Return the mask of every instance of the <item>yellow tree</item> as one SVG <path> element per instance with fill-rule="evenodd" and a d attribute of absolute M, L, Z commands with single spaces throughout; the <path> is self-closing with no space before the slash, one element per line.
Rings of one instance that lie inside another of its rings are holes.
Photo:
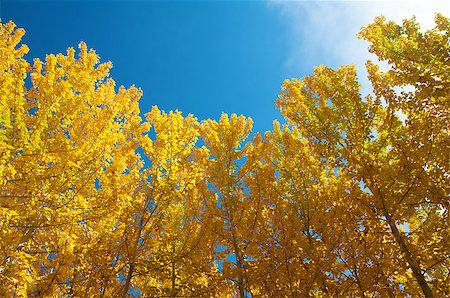
<path fill-rule="evenodd" d="M 236 289 L 236 295 L 243 297 L 251 294 L 251 288 L 248 277 L 248 261 L 253 258 L 248 252 L 253 237 L 255 220 L 258 215 L 258 210 L 248 193 L 244 179 L 252 167 L 251 160 L 247 160 L 247 154 L 244 142 L 251 131 L 253 123 L 251 119 L 242 116 L 222 114 L 219 121 L 205 120 L 200 127 L 200 134 L 208 153 L 205 182 L 210 195 L 206 202 L 207 211 L 213 218 L 210 228 L 216 235 L 215 249 L 216 253 L 216 262 L 220 263 L 223 274 L 232 292 Z"/>
<path fill-rule="evenodd" d="M 379 264 L 389 252 L 379 250 L 382 239 L 377 233 L 368 237 L 367 230 L 363 230 L 362 220 L 366 214 L 358 203 L 358 197 L 352 197 L 355 192 L 359 194 L 359 185 L 348 180 L 340 169 L 329 166 L 329 161 L 315 151 L 316 147 L 302 136 L 297 127 L 282 126 L 275 121 L 273 130 L 265 134 L 264 140 L 256 137 L 253 143 L 255 153 L 251 157 L 260 161 L 260 166 L 253 168 L 252 174 L 246 180 L 250 196 L 256 196 L 260 215 L 253 235 L 251 255 L 255 258 L 249 264 L 249 276 L 254 295 L 295 297 L 304 296 L 368 296 L 369 292 L 388 297 L 387 288 L 388 276 L 382 272 Z M 371 225 L 370 229 L 377 230 L 379 226 Z"/>
<path fill-rule="evenodd" d="M 116 93 L 114 80 L 107 78 L 111 63 L 98 64 L 98 56 L 82 42 L 77 59 L 73 49 L 68 49 L 67 55 L 48 55 L 44 62 L 36 59 L 32 67 L 22 58 L 27 49 L 24 45 L 15 49 L 24 32 L 11 22 L 1 26 L 1 125 L 1 191 L 0 195 L 2 232 L 1 237 L 1 296 L 27 295 L 46 296 L 63 294 L 82 295 L 92 295 L 107 291 L 111 284 L 121 284 L 113 275 L 104 274 L 109 270 L 113 272 L 115 251 L 120 234 L 121 220 L 134 192 L 139 187 L 139 157 L 135 152 L 138 137 L 142 129 L 137 102 L 142 93 L 134 87 L 127 90 L 122 87 Z M 24 85 L 26 76 L 31 76 L 31 86 Z"/>
<path fill-rule="evenodd" d="M 152 111 L 145 115 L 152 130 L 142 142 L 142 148 L 150 164 L 143 172 L 145 179 L 142 200 L 134 200 L 135 211 L 132 213 L 135 220 L 128 233 L 126 257 L 129 263 L 123 295 L 125 296 L 131 287 L 137 287 L 144 296 L 170 297 L 189 296 L 209 296 L 224 289 L 221 285 L 220 273 L 214 264 L 214 241 L 208 228 L 211 216 L 207 213 L 205 199 L 205 164 L 209 155 L 206 148 L 197 148 L 196 144 L 200 134 L 198 120 L 191 115 L 183 117 L 179 111 L 166 113 L 154 106 Z M 150 137 L 151 133 L 156 137 L 153 141 Z"/>
<path fill-rule="evenodd" d="M 212 297 L 248 296 L 331 297 L 337 296 L 384 297 L 412 296 L 441 297 L 450 296 L 450 155 L 450 77 L 450 20 L 438 14 L 435 29 L 422 32 L 413 18 L 400 25 L 378 18 L 360 32 L 360 37 L 370 42 L 370 51 L 390 66 L 385 72 L 369 60 L 367 67 L 374 94 L 362 97 L 354 66 L 343 66 L 334 70 L 323 66 L 317 67 L 312 76 L 286 81 L 276 104 L 287 121 L 284 126 L 275 121 L 272 130 L 247 141 L 252 128 L 252 120 L 241 116 L 223 114 L 219 121 L 207 120 L 200 122 L 192 115 L 184 116 L 178 111 L 166 113 L 155 107 L 141 120 L 138 101 L 143 92 L 136 88 L 117 88 L 108 74 L 112 63 L 100 63 L 96 53 L 80 42 L 78 54 L 70 47 L 66 54 L 48 55 L 44 62 L 36 58 L 32 66 L 23 58 L 29 49 L 19 43 L 24 32 L 12 23 L 0 24 L 0 297 L 47 297 L 63 296 L 76 297 L 183 296 Z"/>
<path fill-rule="evenodd" d="M 389 251 L 393 244 L 399 257 L 396 261 L 384 264 L 391 266 L 386 271 L 404 293 L 429 297 L 448 295 L 449 261 L 449 159 L 450 145 L 448 125 L 449 115 L 449 50 L 448 37 L 450 33 L 449 20 L 437 14 L 435 28 L 422 34 L 414 20 L 405 20 L 402 26 L 381 18 L 362 30 L 360 36 L 371 43 L 370 51 L 389 64 L 390 70 L 383 72 L 371 62 L 366 64 L 375 94 L 361 98 L 354 67 L 346 66 L 333 70 L 322 66 L 315 69 L 314 75 L 300 80 L 286 81 L 277 104 L 288 119 L 314 147 L 316 152 L 328 161 L 329 166 L 339 168 L 343 173 L 342 178 L 360 184 L 360 189 L 355 188 L 347 197 L 358 197 L 360 207 L 366 209 L 361 228 L 371 233 L 384 233 L 384 248 Z M 374 230 L 369 228 L 375 225 L 380 227 Z"/>

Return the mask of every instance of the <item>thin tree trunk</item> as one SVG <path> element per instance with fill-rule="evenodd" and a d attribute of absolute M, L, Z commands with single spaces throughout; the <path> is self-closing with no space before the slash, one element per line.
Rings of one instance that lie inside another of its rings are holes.
<path fill-rule="evenodd" d="M 244 298 L 245 296 L 245 287 L 244 276 L 243 272 L 244 266 L 241 254 L 240 253 L 236 237 L 234 231 L 233 222 L 231 218 L 231 228 L 230 226 L 231 231 L 233 250 L 235 254 L 236 258 L 236 263 L 238 275 L 238 279 L 237 283 L 239 294 L 239 298 Z"/>
<path fill-rule="evenodd" d="M 244 298 L 245 296 L 245 285 L 243 273 L 243 263 L 242 258 L 237 248 L 237 244 L 235 239 L 233 239 L 233 243 L 235 247 L 234 251 L 235 251 L 237 267 L 238 271 L 238 284 L 239 296 L 240 298 Z"/>
<path fill-rule="evenodd" d="M 423 274 L 419 264 L 417 260 L 409 249 L 405 240 L 398 229 L 394 220 L 388 210 L 383 196 L 380 190 L 377 187 L 377 193 L 382 203 L 383 213 L 386 219 L 395 240 L 399 246 L 401 251 L 405 257 L 408 264 L 413 273 L 413 274 L 421 289 L 426 298 L 434 298 L 432 291 Z"/>
<path fill-rule="evenodd" d="M 131 283 L 131 280 L 134 272 L 136 259 L 136 253 L 143 227 L 143 222 L 144 222 L 143 218 L 141 218 L 138 225 L 138 229 L 137 234 L 132 245 L 131 251 L 131 255 L 129 258 L 129 269 L 127 275 L 126 280 L 122 294 L 123 298 L 127 297 L 128 291 L 130 287 Z"/>
<path fill-rule="evenodd" d="M 123 298 L 127 297 L 127 294 L 130 287 L 132 276 L 134 269 L 134 256 L 132 261 L 131 259 L 130 261 L 129 270 L 127 274 L 126 282 L 123 291 L 122 296 Z"/>
<path fill-rule="evenodd" d="M 385 216 L 396 241 L 400 247 L 402 252 L 404 255 L 412 272 L 418 283 L 425 297 L 430 298 L 434 298 L 432 291 L 425 278 L 418 262 L 414 257 L 408 247 L 405 241 L 399 231 L 394 221 L 388 212 L 385 209 Z"/>
<path fill-rule="evenodd" d="M 176 274 L 175 267 L 175 263 L 172 259 L 171 268 L 171 292 L 170 296 L 173 298 L 175 298 L 177 293 L 176 284 Z"/>

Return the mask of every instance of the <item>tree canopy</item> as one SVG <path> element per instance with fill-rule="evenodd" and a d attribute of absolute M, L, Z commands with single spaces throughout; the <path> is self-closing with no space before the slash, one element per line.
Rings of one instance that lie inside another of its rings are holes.
<path fill-rule="evenodd" d="M 369 51 L 389 65 L 385 70 L 372 60 L 366 66 L 373 92 L 362 96 L 354 65 L 346 65 L 333 69 L 323 66 L 315 67 L 313 75 L 285 81 L 276 104 L 286 121 L 282 123 L 274 121 L 272 130 L 251 135 L 252 120 L 243 116 L 223 114 L 219 120 L 200 120 L 177 111 L 164 112 L 155 107 L 143 116 L 139 110 L 140 89 L 119 87 L 109 75 L 111 63 L 100 63 L 95 51 L 80 43 L 78 52 L 70 47 L 65 54 L 47 55 L 44 62 L 37 58 L 32 65 L 24 58 L 29 48 L 20 41 L 25 32 L 12 22 L 0 25 L 0 297 L 299 297 L 450 297 L 450 19 L 437 13 L 434 28 L 423 32 L 414 18 L 397 24 L 380 17 L 360 31 L 358 36 L 369 43 Z"/>

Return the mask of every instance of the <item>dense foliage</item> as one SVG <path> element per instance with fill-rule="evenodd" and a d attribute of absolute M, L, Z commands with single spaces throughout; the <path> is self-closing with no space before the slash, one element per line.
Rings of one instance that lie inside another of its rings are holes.
<path fill-rule="evenodd" d="M 19 44 L 25 30 L 16 28 L 12 22 L 0 25 L 0 297 L 126 297 L 131 295 L 149 297 L 385 297 L 450 297 L 450 125 L 450 20 L 438 14 L 434 29 L 422 33 L 413 18 L 400 25 L 378 18 L 360 32 L 360 37 L 370 43 L 370 51 L 390 65 L 384 72 L 373 61 L 366 64 L 374 93 L 362 97 L 354 66 L 343 66 L 335 70 L 322 66 L 316 68 L 312 76 L 286 81 L 276 103 L 287 123 L 274 122 L 272 131 L 251 136 L 252 120 L 243 116 L 223 114 L 219 121 L 211 120 L 199 121 L 192 115 L 184 116 L 178 111 L 166 113 L 154 107 L 142 120 L 138 104 L 142 92 L 136 88 L 118 88 L 108 75 L 111 63 L 99 64 L 97 54 L 81 42 L 78 54 L 71 47 L 66 54 L 48 55 L 44 62 L 36 58 L 32 66 L 23 58 L 29 48 Z"/>

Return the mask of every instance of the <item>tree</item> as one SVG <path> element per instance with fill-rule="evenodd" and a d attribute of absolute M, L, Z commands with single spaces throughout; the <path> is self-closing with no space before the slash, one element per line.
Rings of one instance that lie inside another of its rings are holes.
<path fill-rule="evenodd" d="M 145 127 L 141 125 L 138 103 L 141 92 L 133 87 L 127 90 L 122 87 L 116 92 L 114 80 L 106 78 L 111 67 L 110 63 L 97 65 L 98 57 L 93 50 L 88 51 L 84 43 L 80 43 L 78 59 L 74 55 L 75 51 L 69 48 L 66 55 L 47 55 L 45 63 L 36 58 L 33 67 L 22 58 L 27 51 L 27 46 L 16 47 L 24 33 L 22 29 L 14 30 L 15 25 L 11 22 L 0 26 L 1 62 L 1 134 L 0 201 L 1 223 L 0 292 L 2 296 L 23 296 L 80 295 L 84 293 L 89 296 L 108 292 L 109 285 L 119 283 L 108 275 L 120 266 L 114 260 L 121 248 L 120 237 L 128 215 L 130 202 L 140 186 L 139 168 L 143 165 L 135 151 L 138 138 Z M 31 77 L 31 86 L 26 86 L 25 79 Z"/>
<path fill-rule="evenodd" d="M 342 169 L 342 178 L 361 185 L 361 189 L 349 194 L 349 198 L 356 197 L 361 210 L 366 210 L 361 223 L 363 229 L 373 226 L 375 221 L 380 221 L 383 226 L 373 231 L 377 233 L 383 231 L 386 246 L 394 244 L 400 257 L 388 270 L 406 293 L 422 293 L 427 297 L 448 295 L 449 261 L 449 160 L 450 144 L 448 124 L 449 116 L 449 47 L 448 38 L 450 31 L 449 20 L 438 14 L 436 18 L 436 28 L 421 34 L 418 24 L 413 20 L 405 20 L 402 27 L 381 17 L 361 31 L 360 36 L 371 43 L 370 51 L 389 64 L 390 69 L 384 72 L 371 62 L 366 63 L 374 94 L 361 98 L 354 68 L 348 65 L 334 70 L 324 67 L 316 68 L 313 76 L 298 80 L 286 81 L 283 86 L 284 91 L 277 102 L 283 115 L 302 132 L 302 136 L 324 157 L 329 167 Z"/>
<path fill-rule="evenodd" d="M 371 60 L 366 65 L 374 92 L 362 97 L 354 66 L 343 66 L 333 70 L 324 66 L 316 67 L 312 76 L 285 81 L 276 104 L 286 119 L 284 124 L 275 121 L 272 130 L 249 138 L 253 121 L 243 116 L 223 114 L 220 119 L 199 121 L 192 115 L 183 116 L 179 111 L 166 113 L 155 107 L 141 118 L 138 102 L 143 92 L 135 87 L 115 87 L 115 82 L 107 76 L 112 63 L 100 63 L 96 53 L 80 42 L 78 56 L 71 47 L 66 54 L 48 55 L 44 61 L 36 59 L 32 66 L 23 58 L 29 49 L 19 42 L 25 30 L 16 28 L 13 22 L 0 25 L 0 296 L 11 297 L 126 297 L 133 296 L 156 297 L 251 297 L 386 297 L 409 296 L 441 297 L 450 295 L 450 133 L 449 129 L 450 107 L 450 20 L 437 13 L 435 28 L 423 33 L 413 18 L 399 25 L 380 17 L 363 29 L 359 36 L 370 43 L 369 50 L 389 65 L 384 72 Z"/>

